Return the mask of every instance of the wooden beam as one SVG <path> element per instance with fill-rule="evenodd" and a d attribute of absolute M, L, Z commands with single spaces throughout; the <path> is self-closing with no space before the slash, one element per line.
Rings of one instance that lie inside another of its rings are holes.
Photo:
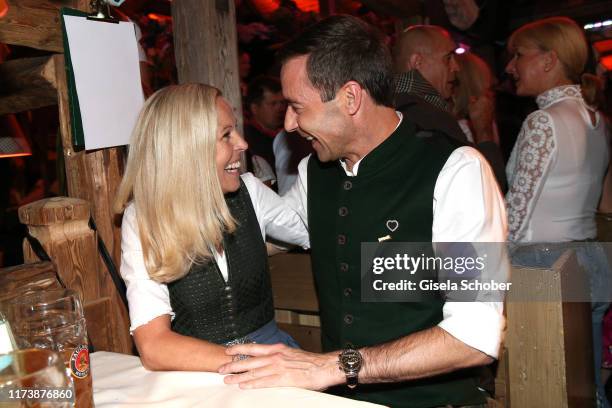
<path fill-rule="evenodd" d="M 238 130 L 242 134 L 242 114 L 241 97 L 239 84 L 237 38 L 234 0 L 203 1 L 199 0 L 172 1 L 172 9 L 176 63 L 179 83 L 199 82 L 215 86 L 221 90 L 224 96 L 234 108 L 238 123 Z"/>
<path fill-rule="evenodd" d="M 62 37 L 60 19 L 60 7 L 68 7 L 86 11 L 89 10 L 89 0 L 64 0 L 60 1 L 46 0 L 7 0 L 9 8 L 6 16 L 0 20 L 0 41 L 7 44 L 25 46 L 37 49 L 58 52 L 63 52 Z"/>
<path fill-rule="evenodd" d="M 55 65 L 52 57 L 43 57 L 31 58 L 12 60 L 0 64 L 0 84 L 2 84 L 0 91 L 0 114 L 13 113 L 24 111 L 57 104 L 57 91 L 55 77 Z"/>

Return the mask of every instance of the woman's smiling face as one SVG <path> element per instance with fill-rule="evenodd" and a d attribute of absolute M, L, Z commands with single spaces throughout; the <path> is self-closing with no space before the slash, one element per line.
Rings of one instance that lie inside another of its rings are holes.
<path fill-rule="evenodd" d="M 224 194 L 231 192 L 237 191 L 240 186 L 240 163 L 241 153 L 247 149 L 248 145 L 241 135 L 236 130 L 236 119 L 230 106 L 223 97 L 218 97 L 216 102 L 217 108 L 217 124 L 215 161 L 220 184 Z"/>

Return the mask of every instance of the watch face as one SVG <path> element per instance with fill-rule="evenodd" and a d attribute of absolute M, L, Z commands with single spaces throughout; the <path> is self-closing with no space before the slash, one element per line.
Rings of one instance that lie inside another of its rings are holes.
<path fill-rule="evenodd" d="M 356 350 L 352 349 L 348 349 L 343 351 L 340 355 L 339 359 L 343 369 L 346 372 L 357 372 L 360 370 L 362 363 L 362 357 L 360 353 Z"/>

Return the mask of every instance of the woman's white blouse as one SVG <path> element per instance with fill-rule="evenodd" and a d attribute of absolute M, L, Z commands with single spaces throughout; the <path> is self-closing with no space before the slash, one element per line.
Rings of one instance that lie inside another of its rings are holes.
<path fill-rule="evenodd" d="M 126 284 L 131 325 L 130 329 L 131 333 L 137 328 L 162 315 L 174 316 L 170 303 L 168 288 L 165 284 L 158 283 L 150 279 L 145 266 L 134 205 L 130 204 L 124 212 L 122 226 L 122 239 L 121 246 L 122 252 L 120 272 Z M 304 223 L 299 217 L 281 198 L 250 173 L 246 173 L 241 176 L 251 198 L 262 236 L 265 240 L 267 236 L 281 238 L 286 242 L 308 248 L 309 244 L 308 232 Z M 227 280 L 227 261 L 224 253 L 215 253 L 215 260 Z"/>
<path fill-rule="evenodd" d="M 606 125 L 600 114 L 591 110 L 584 101 L 578 84 L 553 88 L 539 95 L 536 99 L 539 109 L 528 116 L 524 122 L 506 168 L 509 185 L 507 196 L 509 240 L 516 242 L 562 242 L 592 238 L 596 237 L 595 213 L 602 190 L 603 180 L 608 164 L 609 155 Z M 595 124 L 591 119 L 589 112 L 594 112 Z"/>

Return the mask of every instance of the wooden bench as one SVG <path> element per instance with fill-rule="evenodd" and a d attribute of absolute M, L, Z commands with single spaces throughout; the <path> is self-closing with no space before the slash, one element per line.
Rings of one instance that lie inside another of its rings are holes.
<path fill-rule="evenodd" d="M 321 337 L 320 322 L 318 314 L 319 310 L 319 305 L 315 289 L 309 254 L 300 254 L 287 253 L 276 255 L 269 258 L 270 270 L 274 299 L 276 320 L 280 328 L 293 336 L 303 349 L 315 352 L 321 352 Z"/>

